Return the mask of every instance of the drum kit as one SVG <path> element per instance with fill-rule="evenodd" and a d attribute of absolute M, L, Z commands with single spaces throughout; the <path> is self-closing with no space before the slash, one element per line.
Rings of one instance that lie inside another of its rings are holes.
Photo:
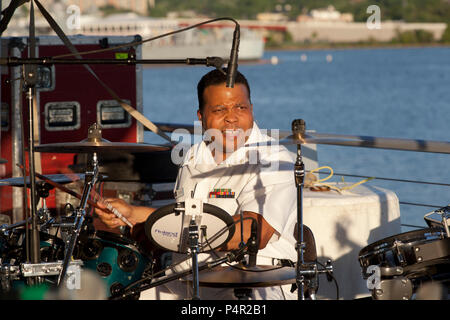
<path fill-rule="evenodd" d="M 101 137 L 101 129 L 96 123 L 89 128 L 88 138 L 78 143 L 60 143 L 35 146 L 37 152 L 69 153 L 86 153 L 92 155 L 84 174 L 36 175 L 36 193 L 42 204 L 37 214 L 39 262 L 30 261 L 29 256 L 34 240 L 30 230 L 32 218 L 12 224 L 0 225 L 0 280 L 2 293 L 7 294 L 23 288 L 43 283 L 56 290 L 76 276 L 79 270 L 91 270 L 104 280 L 110 300 L 136 299 L 142 291 L 179 279 L 192 288 L 192 300 L 200 300 L 199 287 L 234 289 L 235 297 L 242 300 L 249 299 L 253 288 L 290 285 L 297 290 L 299 300 L 314 299 L 318 286 L 318 275 L 325 274 L 330 282 L 334 269 L 330 262 L 320 269 L 314 252 L 314 259 L 305 259 L 305 253 L 311 255 L 311 247 L 315 252 L 315 243 L 307 240 L 303 223 L 302 191 L 305 168 L 302 161 L 301 146 L 305 141 L 305 125 L 303 120 L 294 120 L 292 129 L 294 134 L 289 139 L 297 143 L 297 159 L 294 166 L 294 173 L 297 190 L 297 222 L 294 233 L 298 261 L 276 266 L 256 265 L 257 241 L 256 223 L 252 223 L 251 237 L 238 248 L 205 263 L 199 263 L 199 253 L 210 253 L 226 244 L 235 233 L 235 222 L 228 213 L 216 206 L 194 199 L 189 199 L 160 207 L 150 215 L 143 225 L 146 243 L 150 244 L 151 250 L 129 234 L 129 229 L 123 227 L 119 233 L 96 230 L 91 217 L 86 214 L 86 206 L 99 207 L 92 197 L 98 201 L 104 201 L 95 191 L 93 187 L 100 177 L 98 168 L 100 155 L 117 152 L 150 152 L 170 150 L 169 146 L 115 142 L 111 142 Z M 434 212 L 440 219 L 430 216 L 426 218 L 430 228 L 400 234 L 377 241 L 362 249 L 358 255 L 364 279 L 372 284 L 372 299 L 412 299 L 421 284 L 431 281 L 447 282 L 450 278 L 450 236 L 447 223 L 450 211 L 447 207 Z M 155 256 L 153 250 L 184 254 L 192 261 L 190 267 L 180 272 L 166 274 L 167 269 L 155 270 Z M 53 217 L 44 202 L 53 187 L 76 196 L 81 201 L 76 209 L 67 203 L 65 216 Z M 0 180 L 0 186 L 31 187 L 31 179 L 22 177 Z M 82 196 L 63 185 L 77 180 L 84 181 Z M 112 207 L 107 207 L 130 227 L 130 222 Z"/>

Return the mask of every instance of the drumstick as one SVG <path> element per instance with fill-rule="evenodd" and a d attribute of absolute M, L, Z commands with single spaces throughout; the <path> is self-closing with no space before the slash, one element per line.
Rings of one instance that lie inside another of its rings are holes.
<path fill-rule="evenodd" d="M 133 227 L 132 223 L 127 219 L 115 208 L 111 204 L 107 202 L 92 188 L 91 192 L 97 201 L 101 201 L 106 207 L 110 211 L 117 217 L 125 223 L 131 228 Z M 81 200 L 82 196 L 76 192 L 67 188 L 60 184 L 36 172 L 35 173 L 39 179 L 43 180 L 53 186 L 60 189 L 65 192 Z M 96 203 L 89 199 L 86 202 L 90 205 L 101 210 L 104 208 L 99 207 Z M 19 167 L 23 168 L 22 165 L 17 164 Z M 75 181 L 75 179 L 72 180 Z"/>

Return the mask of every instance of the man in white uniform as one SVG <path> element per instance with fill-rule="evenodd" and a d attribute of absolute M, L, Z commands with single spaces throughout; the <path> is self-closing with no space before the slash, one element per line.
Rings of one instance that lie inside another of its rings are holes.
<path fill-rule="evenodd" d="M 238 72 L 234 87 L 229 89 L 225 84 L 226 80 L 225 74 L 215 69 L 202 77 L 198 85 L 199 110 L 197 114 L 205 133 L 203 141 L 192 146 L 185 157 L 179 171 L 174 192 L 178 201 L 180 193 L 183 197 L 191 197 L 219 207 L 231 215 L 236 223 L 236 233 L 219 251 L 226 251 L 238 248 L 242 240 L 246 241 L 250 238 L 251 219 L 243 220 L 242 234 L 240 224 L 241 216 L 258 220 L 258 232 L 259 248 L 256 265 L 276 265 L 280 259 L 298 260 L 295 249 L 294 228 L 296 221 L 296 192 L 293 169 L 294 160 L 285 147 L 269 144 L 273 139 L 262 133 L 254 121 L 249 86 L 244 76 Z M 185 282 L 173 281 L 141 293 L 141 299 L 185 299 L 190 297 L 188 287 Z M 155 208 L 131 206 L 119 199 L 108 199 L 109 202 L 134 224 L 145 222 Z M 254 299 L 296 299 L 296 294 L 290 293 L 290 286 L 257 288 L 252 290 Z M 235 299 L 232 289 L 212 289 L 200 288 L 200 299 Z M 123 225 L 122 221 L 109 212 L 97 210 L 98 217 L 108 226 L 114 228 Z M 190 259 L 178 266 L 173 271 L 178 272 L 190 267 Z M 199 255 L 199 261 L 211 260 L 216 256 L 203 253 Z M 178 254 L 174 254 L 174 263 L 183 257 Z"/>

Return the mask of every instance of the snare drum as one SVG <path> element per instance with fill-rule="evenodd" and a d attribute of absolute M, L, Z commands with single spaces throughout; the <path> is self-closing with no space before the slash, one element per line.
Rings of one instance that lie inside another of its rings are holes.
<path fill-rule="evenodd" d="M 119 234 L 102 231 L 96 231 L 94 236 L 90 237 L 79 246 L 76 254 L 77 258 L 83 260 L 83 267 L 89 269 L 94 270 L 105 282 L 111 296 L 119 292 L 128 285 L 140 279 L 150 261 L 148 257 L 140 253 L 135 242 Z"/>
<path fill-rule="evenodd" d="M 408 232 L 392 236 L 373 243 L 363 248 L 359 253 L 359 261 L 363 271 L 363 275 L 365 279 L 371 276 L 367 272 L 368 266 L 379 266 L 381 277 L 398 276 L 403 275 L 410 279 L 424 277 L 431 279 L 434 276 L 445 275 L 446 278 L 450 272 L 450 240 L 442 229 L 438 228 L 428 228 Z"/>

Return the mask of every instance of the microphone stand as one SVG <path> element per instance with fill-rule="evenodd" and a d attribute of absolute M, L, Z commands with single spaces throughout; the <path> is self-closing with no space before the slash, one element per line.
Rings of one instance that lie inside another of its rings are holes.
<path fill-rule="evenodd" d="M 333 267 L 330 260 L 328 260 L 324 268 L 319 270 L 316 263 L 314 262 L 305 263 L 304 256 L 306 245 L 304 241 L 303 224 L 303 191 L 305 172 L 305 167 L 302 159 L 301 146 L 306 130 L 305 121 L 302 119 L 295 119 L 292 123 L 293 138 L 301 143 L 297 143 L 297 156 L 294 168 L 295 183 L 297 188 L 297 235 L 296 249 L 297 253 L 296 276 L 296 283 L 298 291 L 298 300 L 306 300 L 305 289 L 307 286 L 309 297 L 314 300 L 315 298 L 315 294 L 318 284 L 317 280 L 318 274 L 326 273 L 328 281 L 331 281 L 331 275 L 333 272 Z"/>
<path fill-rule="evenodd" d="M 302 159 L 301 148 L 301 144 L 297 144 L 297 156 L 294 168 L 295 183 L 297 188 L 297 239 L 296 248 L 297 254 L 296 277 L 296 282 L 298 290 L 298 300 L 305 300 L 305 294 L 304 290 L 305 282 L 305 277 L 301 271 L 301 268 L 304 264 L 304 257 L 305 243 L 303 237 L 303 188 L 305 173 L 305 168 Z M 303 119 L 297 119 L 292 122 L 292 129 L 294 137 L 302 141 L 305 131 L 305 123 Z"/>

